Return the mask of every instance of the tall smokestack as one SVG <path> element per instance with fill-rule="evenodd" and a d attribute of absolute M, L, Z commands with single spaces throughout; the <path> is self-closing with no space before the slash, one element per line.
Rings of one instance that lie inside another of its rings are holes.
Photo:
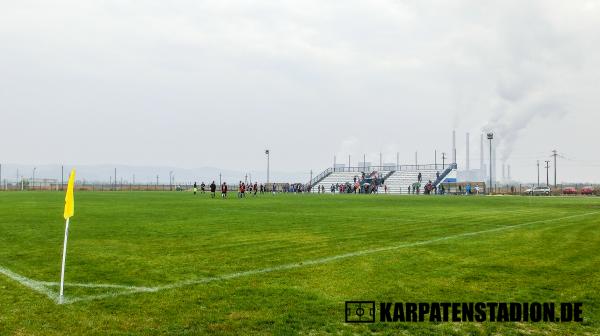
<path fill-rule="evenodd" d="M 510 164 L 508 165 L 507 166 L 507 178 L 510 182 L 512 180 L 511 177 L 511 168 Z"/>
<path fill-rule="evenodd" d="M 456 163 L 456 137 L 455 130 L 453 130 L 452 135 L 452 163 Z"/>
<path fill-rule="evenodd" d="M 492 145 L 492 180 L 494 183 L 497 182 L 497 174 L 496 151 L 496 146 Z"/>
<path fill-rule="evenodd" d="M 470 153 L 469 141 L 470 135 L 467 131 L 466 136 L 466 159 L 465 168 L 466 170 L 470 170 Z"/>
<path fill-rule="evenodd" d="M 480 169 L 484 171 L 485 173 L 484 158 L 484 136 L 482 133 L 480 136 Z"/>
<path fill-rule="evenodd" d="M 506 166 L 505 163 L 502 163 L 502 181 L 505 181 L 506 179 L 505 170 Z"/>

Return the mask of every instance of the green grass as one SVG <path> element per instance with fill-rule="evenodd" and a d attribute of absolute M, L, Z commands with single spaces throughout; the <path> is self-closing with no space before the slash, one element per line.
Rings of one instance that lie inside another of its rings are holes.
<path fill-rule="evenodd" d="M 447 335 L 600 334 L 600 198 L 488 197 L 404 197 L 376 195 L 266 195 L 254 198 L 222 200 L 176 192 L 77 192 L 76 213 L 71 225 L 66 280 L 70 283 L 97 283 L 152 287 L 273 267 L 370 249 L 422 241 L 519 224 L 581 214 L 587 215 L 455 238 L 289 269 L 250 275 L 146 293 L 114 296 L 60 305 L 0 273 L 0 335 L 248 334 L 443 334 Z M 344 301 L 357 299 L 393 302 L 473 301 L 542 302 L 583 302 L 584 323 L 381 323 L 357 325 L 344 323 Z M 59 279 L 64 223 L 62 219 L 63 194 L 52 192 L 0 193 L 0 266 L 35 280 L 55 282 Z M 116 289 L 66 286 L 66 296 L 72 299 L 120 292 Z"/>

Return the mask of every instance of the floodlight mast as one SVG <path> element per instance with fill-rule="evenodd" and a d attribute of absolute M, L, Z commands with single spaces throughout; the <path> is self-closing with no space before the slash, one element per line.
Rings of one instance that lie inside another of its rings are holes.
<path fill-rule="evenodd" d="M 265 153 L 267 157 L 267 179 L 266 183 L 268 186 L 269 182 L 270 166 L 270 150 L 266 148 Z"/>
<path fill-rule="evenodd" d="M 492 186 L 492 142 L 494 135 L 492 132 L 488 132 L 490 133 L 487 133 L 487 138 L 489 141 L 490 147 L 489 145 L 490 157 L 490 174 L 489 179 L 490 185 L 488 190 L 490 190 L 491 190 Z M 488 191 L 488 194 L 492 194 L 490 193 L 492 192 Z"/>

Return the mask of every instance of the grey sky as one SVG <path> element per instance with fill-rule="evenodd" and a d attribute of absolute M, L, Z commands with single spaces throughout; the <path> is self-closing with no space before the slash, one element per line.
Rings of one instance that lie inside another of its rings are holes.
<path fill-rule="evenodd" d="M 0 162 L 33 164 L 47 163 L 157 165 L 188 167 L 214 166 L 236 170 L 261 170 L 264 166 L 264 148 L 271 148 L 273 168 L 279 171 L 321 170 L 331 165 L 334 152 L 342 163 L 350 152 L 353 163 L 365 151 L 370 161 L 378 161 L 378 151 L 384 151 L 385 161 L 394 162 L 397 150 L 403 163 L 413 163 L 415 151 L 419 151 L 420 162 L 433 162 L 433 150 L 450 152 L 452 128 L 457 129 L 458 163 L 464 163 L 464 132 L 471 132 L 471 167 L 479 167 L 479 133 L 488 128 L 498 132 L 498 157 L 511 164 L 515 179 L 534 180 L 536 159 L 546 160 L 554 147 L 571 160 L 560 162 L 559 181 L 600 181 L 600 154 L 595 139 L 600 121 L 600 1 L 310 1 L 18 1 L 0 0 Z"/>

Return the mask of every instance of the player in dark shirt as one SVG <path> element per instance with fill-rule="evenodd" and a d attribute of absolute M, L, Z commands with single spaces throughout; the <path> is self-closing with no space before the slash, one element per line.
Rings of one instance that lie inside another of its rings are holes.
<path fill-rule="evenodd" d="M 213 180 L 212 183 L 210 185 L 211 198 L 215 198 L 216 186 L 215 182 Z"/>

